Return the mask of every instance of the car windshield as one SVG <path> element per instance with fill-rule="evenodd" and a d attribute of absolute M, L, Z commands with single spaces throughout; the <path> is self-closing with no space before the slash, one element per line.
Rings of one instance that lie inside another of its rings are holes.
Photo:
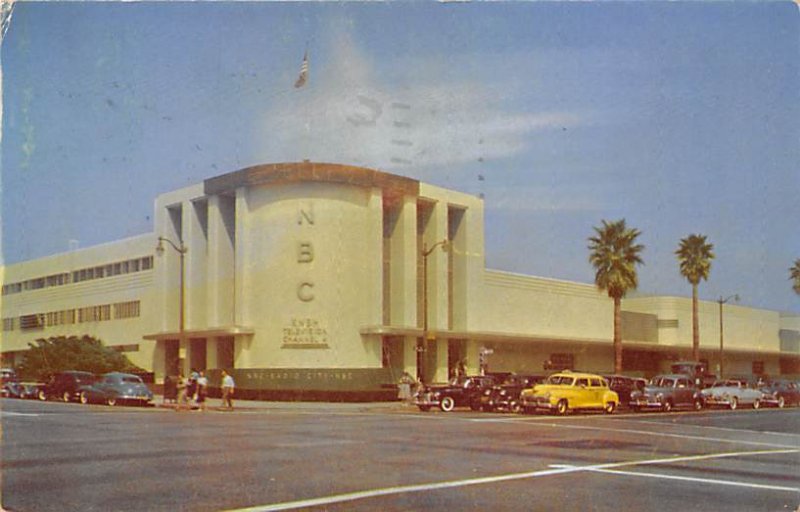
<path fill-rule="evenodd" d="M 142 379 L 136 376 L 127 376 L 122 378 L 122 382 L 129 383 L 142 383 Z"/>
<path fill-rule="evenodd" d="M 674 383 L 674 379 L 661 377 L 656 377 L 651 380 L 651 385 L 657 387 L 673 387 Z"/>
<path fill-rule="evenodd" d="M 84 384 L 89 384 L 93 383 L 96 379 L 94 376 L 88 375 L 75 375 L 75 380 L 77 383 Z"/>
<path fill-rule="evenodd" d="M 519 384 L 521 384 L 523 379 L 517 376 L 509 376 L 503 381 L 502 385 L 511 386 Z"/>
<path fill-rule="evenodd" d="M 548 384 L 563 385 L 572 385 L 574 382 L 574 377 L 561 375 L 553 375 L 548 378 L 547 381 Z"/>

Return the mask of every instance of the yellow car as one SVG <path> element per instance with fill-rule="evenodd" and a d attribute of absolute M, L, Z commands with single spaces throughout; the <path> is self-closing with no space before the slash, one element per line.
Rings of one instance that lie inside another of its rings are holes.
<path fill-rule="evenodd" d="M 549 376 L 545 383 L 523 391 L 521 395 L 522 409 L 527 412 L 543 409 L 562 415 L 573 409 L 599 409 L 608 414 L 613 413 L 620 401 L 617 393 L 609 389 L 607 381 L 603 377 L 593 374 L 564 371 Z"/>

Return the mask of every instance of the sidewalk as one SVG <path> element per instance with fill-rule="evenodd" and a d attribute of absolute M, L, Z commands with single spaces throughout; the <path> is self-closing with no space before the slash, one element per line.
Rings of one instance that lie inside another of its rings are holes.
<path fill-rule="evenodd" d="M 354 412 L 381 411 L 386 412 L 403 410 L 408 408 L 398 401 L 384 402 L 309 402 L 238 400 L 234 398 L 233 403 L 234 407 L 233 411 L 288 410 L 331 411 Z M 178 405 L 174 402 L 164 402 L 163 395 L 154 395 L 153 404 L 159 408 L 176 409 Z M 206 400 L 207 411 L 230 411 L 221 408 L 221 398 L 211 398 Z M 197 409 L 197 404 L 190 402 L 191 409 Z"/>

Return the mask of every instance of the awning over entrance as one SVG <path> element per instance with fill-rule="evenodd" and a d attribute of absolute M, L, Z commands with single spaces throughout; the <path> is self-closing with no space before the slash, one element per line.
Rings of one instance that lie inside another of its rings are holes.
<path fill-rule="evenodd" d="M 182 332 L 176 331 L 172 331 L 153 333 L 144 335 L 143 339 L 160 341 L 158 340 L 188 338 L 204 338 L 234 336 L 252 336 L 255 332 L 252 327 L 242 326 L 222 326 L 203 329 L 187 329 Z"/>
<path fill-rule="evenodd" d="M 533 335 L 527 334 L 484 331 L 462 331 L 429 329 L 426 336 L 430 339 L 467 339 L 482 342 L 518 342 L 522 343 L 543 342 L 589 343 L 611 343 L 611 339 L 587 338 L 579 338 Z M 382 325 L 362 327 L 359 332 L 363 335 L 404 336 L 421 337 L 425 334 L 422 328 Z"/>
<path fill-rule="evenodd" d="M 603 344 L 612 345 L 613 340 L 604 338 L 579 338 L 536 335 L 520 333 L 495 332 L 487 331 L 459 331 L 430 329 L 427 334 L 428 339 L 466 339 L 482 342 L 550 343 L 593 344 Z M 423 337 L 424 333 L 422 328 L 412 327 L 383 325 L 364 326 L 359 331 L 361 335 L 369 335 Z M 639 350 L 666 353 L 691 353 L 692 348 L 690 344 L 680 345 L 671 345 L 648 342 L 642 342 L 622 339 L 623 350 Z M 760 356 L 770 356 L 794 358 L 800 358 L 800 354 L 776 350 L 732 348 L 725 347 L 724 354 L 734 354 Z M 704 353 L 717 353 L 720 348 L 713 346 L 701 345 L 700 350 Z"/>

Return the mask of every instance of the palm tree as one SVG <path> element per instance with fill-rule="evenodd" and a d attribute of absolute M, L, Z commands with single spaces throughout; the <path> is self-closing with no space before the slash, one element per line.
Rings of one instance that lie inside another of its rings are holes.
<path fill-rule="evenodd" d="M 680 240 L 679 247 L 675 252 L 680 264 L 680 272 L 689 282 L 692 286 L 692 313 L 693 317 L 692 330 L 693 337 L 692 348 L 693 360 L 699 361 L 699 327 L 698 304 L 698 286 L 701 280 L 707 280 L 711 267 L 711 261 L 714 257 L 713 251 L 713 244 L 707 243 L 705 235 L 693 234 Z"/>
<path fill-rule="evenodd" d="M 790 273 L 790 278 L 793 282 L 793 288 L 796 293 L 800 295 L 800 259 L 796 259 L 793 266 L 789 269 Z"/>
<path fill-rule="evenodd" d="M 589 260 L 595 269 L 595 282 L 599 289 L 607 292 L 609 297 L 614 300 L 614 337 L 613 341 L 615 357 L 615 372 L 620 373 L 622 369 L 621 308 L 621 300 L 628 290 L 636 289 L 638 285 L 638 279 L 636 269 L 637 264 L 643 264 L 640 254 L 645 246 L 636 243 L 636 239 L 641 233 L 636 229 L 627 227 L 624 218 L 615 222 L 602 221 L 602 226 L 593 228 L 597 234 L 588 239 L 590 243 L 588 247 L 590 251 Z"/>

